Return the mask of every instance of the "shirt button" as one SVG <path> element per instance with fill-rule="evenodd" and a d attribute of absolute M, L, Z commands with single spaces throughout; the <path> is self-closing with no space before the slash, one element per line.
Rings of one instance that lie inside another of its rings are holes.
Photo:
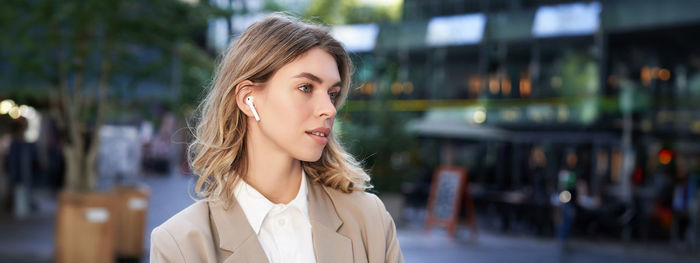
<path fill-rule="evenodd" d="M 280 219 L 279 218 L 278 223 L 280 226 L 284 226 L 285 224 L 285 220 L 284 219 Z"/>

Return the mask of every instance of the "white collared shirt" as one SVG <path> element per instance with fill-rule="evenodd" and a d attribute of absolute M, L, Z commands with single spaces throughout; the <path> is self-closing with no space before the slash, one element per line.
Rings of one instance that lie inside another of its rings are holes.
<path fill-rule="evenodd" d="M 255 232 L 261 245 L 267 256 L 269 262 L 273 263 L 282 262 L 316 262 L 314 253 L 308 209 L 306 176 L 302 168 L 302 176 L 300 187 L 295 198 L 287 204 L 274 204 L 242 179 L 235 185 L 234 194 L 248 221 Z"/>

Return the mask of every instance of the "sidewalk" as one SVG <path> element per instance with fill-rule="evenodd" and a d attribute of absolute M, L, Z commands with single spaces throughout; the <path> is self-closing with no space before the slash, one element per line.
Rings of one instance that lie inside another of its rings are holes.
<path fill-rule="evenodd" d="M 0 262 L 52 262 L 53 249 L 54 243 L 54 229 L 56 205 L 56 201 L 47 194 L 43 192 L 36 197 L 38 205 L 38 211 L 32 213 L 28 218 L 20 220 L 14 219 L 8 214 L 0 212 Z"/>
<path fill-rule="evenodd" d="M 575 240 L 570 241 L 570 249 L 565 252 L 561 251 L 556 239 L 550 238 L 538 238 L 530 236 L 517 236 L 480 231 L 477 243 L 469 243 L 469 231 L 460 229 L 457 240 L 453 240 L 448 237 L 446 231 L 435 229 L 428 235 L 423 235 L 422 227 L 408 226 L 398 230 L 398 235 L 403 254 L 407 262 L 468 262 L 472 263 L 491 262 L 545 263 L 550 262 L 593 262 L 597 263 L 614 262 L 650 262 L 674 262 L 681 263 L 700 262 L 700 255 L 694 255 L 674 253 L 671 248 L 664 245 L 649 245 L 633 244 L 625 245 L 618 242 L 598 242 Z"/>
<path fill-rule="evenodd" d="M 433 229 L 429 235 L 424 235 L 419 219 L 413 219 L 398 229 L 398 237 L 406 262 L 564 262 L 593 262 L 597 263 L 614 262 L 700 262 L 700 255 L 693 255 L 678 253 L 665 244 L 644 245 L 635 243 L 625 244 L 616 241 L 600 242 L 581 240 L 572 240 L 567 253 L 560 253 L 559 247 L 555 239 L 484 232 L 480 232 L 478 242 L 472 244 L 468 242 L 469 232 L 465 229 L 460 230 L 457 241 L 450 239 L 442 229 Z M 0 214 L 0 262 L 52 262 L 55 215 L 55 200 L 43 196 L 40 203 L 40 211 L 27 220 L 14 220 Z M 150 243 L 149 236 L 152 229 L 193 202 L 187 191 L 194 182 L 191 178 L 175 175 L 164 177 L 145 177 L 143 182 L 151 187 L 151 195 L 145 240 L 146 252 Z M 142 258 L 142 262 L 148 262 L 148 253 Z"/>
<path fill-rule="evenodd" d="M 53 262 L 55 226 L 56 211 L 57 207 L 56 200 L 47 194 L 36 197 L 39 204 L 39 210 L 26 219 L 17 220 L 6 214 L 0 214 L 0 262 Z M 145 238 L 145 249 L 147 253 L 149 247 L 151 230 L 171 216 L 194 202 L 187 193 L 188 185 L 194 182 L 189 178 L 178 175 L 162 176 L 144 177 L 142 181 L 150 187 L 151 195 L 147 217 L 147 226 Z M 142 262 L 148 262 L 148 254 L 145 253 Z"/>

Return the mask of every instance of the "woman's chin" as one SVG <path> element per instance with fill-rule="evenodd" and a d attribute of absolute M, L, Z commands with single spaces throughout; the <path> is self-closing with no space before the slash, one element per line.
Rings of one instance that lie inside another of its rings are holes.
<path fill-rule="evenodd" d="M 298 157 L 297 159 L 301 160 L 299 161 L 307 162 L 311 163 L 316 162 L 320 159 L 322 155 L 322 151 L 315 153 L 302 154 L 304 155 Z"/>

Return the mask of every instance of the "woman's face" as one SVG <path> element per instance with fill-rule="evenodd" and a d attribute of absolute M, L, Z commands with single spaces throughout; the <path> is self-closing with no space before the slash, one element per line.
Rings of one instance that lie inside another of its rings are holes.
<path fill-rule="evenodd" d="M 286 153 L 296 159 L 308 162 L 315 162 L 320 158 L 331 131 L 336 113 L 336 109 L 334 105 L 335 98 L 339 96 L 341 88 L 341 79 L 336 62 L 330 54 L 319 48 L 312 48 L 293 61 L 279 69 L 268 81 L 263 89 L 259 89 L 254 92 L 254 104 L 261 120 L 257 124 L 263 139 L 269 141 L 275 149 Z"/>

